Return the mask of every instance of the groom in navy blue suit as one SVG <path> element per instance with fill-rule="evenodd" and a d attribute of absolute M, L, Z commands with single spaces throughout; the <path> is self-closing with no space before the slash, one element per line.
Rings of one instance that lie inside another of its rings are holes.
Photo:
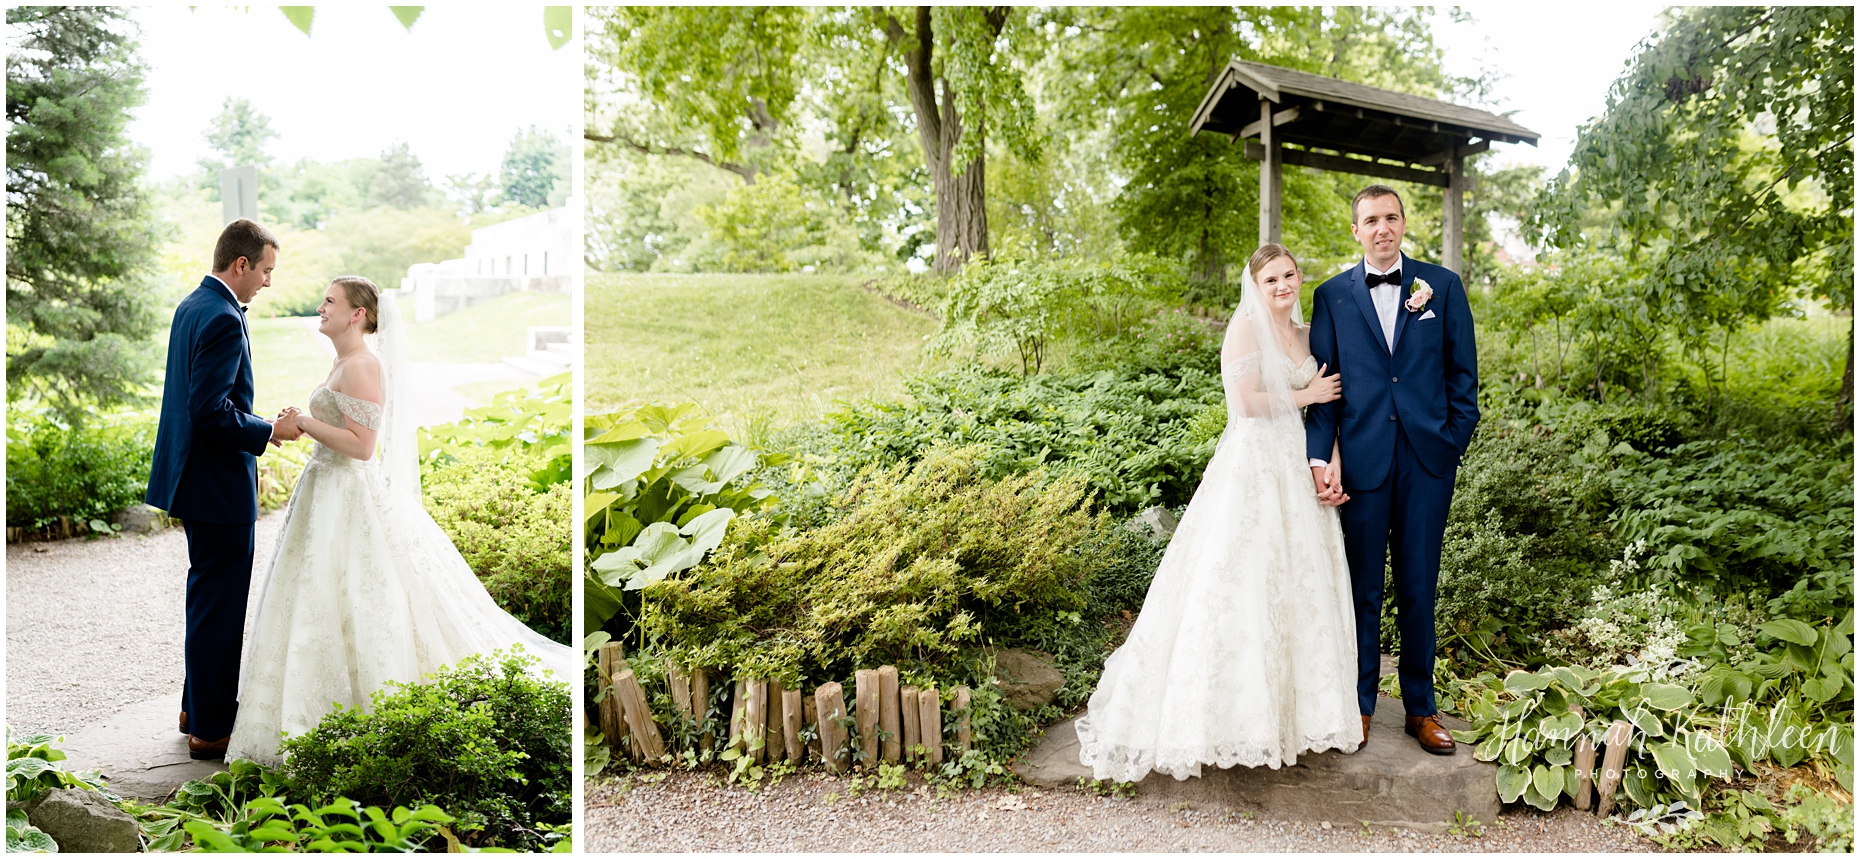
<path fill-rule="evenodd" d="M 197 759 L 223 759 L 236 714 L 240 657 L 253 557 L 257 505 L 256 460 L 268 444 L 292 440 L 300 434 L 287 414 L 274 423 L 252 413 L 254 385 L 245 307 L 270 281 L 279 246 L 272 234 L 253 221 L 241 218 L 226 226 L 216 244 L 212 274 L 178 304 L 171 327 L 160 416 L 145 502 L 183 521 L 190 557 L 186 600 L 185 677 L 179 728 L 189 735 L 190 756 Z"/>
<path fill-rule="evenodd" d="M 1470 307 L 1460 276 L 1448 269 L 1408 258 L 1399 251 L 1407 223 L 1401 199 L 1389 186 L 1370 185 L 1352 201 L 1352 232 L 1365 251 L 1364 261 L 1320 285 L 1314 295 L 1309 345 L 1316 360 L 1342 375 L 1343 398 L 1310 407 L 1307 416 L 1307 452 L 1319 498 L 1339 508 L 1354 597 L 1359 668 L 1358 695 L 1366 742 L 1380 674 L 1379 627 L 1387 557 L 1400 636 L 1399 678 L 1407 732 L 1432 754 L 1453 754 L 1455 742 L 1438 721 L 1433 690 L 1436 591 L 1443 538 L 1458 465 L 1478 424 L 1476 351 Z M 1339 449 L 1341 463 L 1332 460 L 1333 444 Z"/>

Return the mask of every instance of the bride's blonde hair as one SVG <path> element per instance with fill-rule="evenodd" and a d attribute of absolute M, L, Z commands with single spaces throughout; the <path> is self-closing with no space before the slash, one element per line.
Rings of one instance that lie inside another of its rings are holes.
<path fill-rule="evenodd" d="M 1288 248 L 1278 243 L 1265 243 L 1254 252 L 1247 266 L 1256 284 L 1264 266 L 1274 260 L 1282 257 L 1290 259 L 1295 266 L 1301 266 L 1300 262 Z"/>
<path fill-rule="evenodd" d="M 334 278 L 330 283 L 342 286 L 346 297 L 350 304 L 365 311 L 364 328 L 365 333 L 375 333 L 378 329 L 378 309 L 380 294 L 380 289 L 367 278 L 353 275 Z"/>

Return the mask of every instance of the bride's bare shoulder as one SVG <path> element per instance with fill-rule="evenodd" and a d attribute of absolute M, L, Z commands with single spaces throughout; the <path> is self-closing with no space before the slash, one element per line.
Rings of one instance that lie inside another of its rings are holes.
<path fill-rule="evenodd" d="M 383 390 L 381 365 L 377 357 L 366 350 L 362 350 L 344 360 L 327 387 L 331 390 L 344 395 L 377 403 L 381 403 Z"/>

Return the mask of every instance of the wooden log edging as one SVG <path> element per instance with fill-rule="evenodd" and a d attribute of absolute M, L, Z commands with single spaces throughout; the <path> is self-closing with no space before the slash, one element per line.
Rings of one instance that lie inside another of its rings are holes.
<path fill-rule="evenodd" d="M 727 701 L 729 723 L 727 747 L 757 763 L 785 762 L 791 766 L 817 760 L 834 774 L 896 762 L 918 767 L 935 766 L 973 750 L 970 688 L 958 687 L 947 692 L 931 687 L 901 686 L 896 666 L 855 670 L 851 701 L 840 682 L 821 683 L 809 693 L 769 678 L 735 677 Z M 600 728 L 615 752 L 640 763 L 654 764 L 688 749 L 668 747 L 668 736 L 652 716 L 649 695 L 624 657 L 621 645 L 610 642 L 599 651 Z M 707 669 L 683 667 L 664 661 L 664 678 L 674 710 L 699 728 L 694 739 L 682 728 L 670 735 L 678 744 L 711 749 L 710 673 Z"/>

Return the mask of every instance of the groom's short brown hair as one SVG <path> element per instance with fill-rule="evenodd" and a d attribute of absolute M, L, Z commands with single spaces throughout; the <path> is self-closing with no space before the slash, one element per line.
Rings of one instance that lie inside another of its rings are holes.
<path fill-rule="evenodd" d="M 229 223 L 223 230 L 216 243 L 213 260 L 213 272 L 227 271 L 242 256 L 255 266 L 262 257 L 265 247 L 279 248 L 279 244 L 274 235 L 253 220 L 242 218 Z"/>
<path fill-rule="evenodd" d="M 1352 201 L 1352 225 L 1357 222 L 1359 205 L 1362 201 L 1386 196 L 1393 197 L 1397 200 L 1399 210 L 1405 219 L 1405 204 L 1395 189 L 1382 184 L 1371 184 L 1357 193 Z"/>

